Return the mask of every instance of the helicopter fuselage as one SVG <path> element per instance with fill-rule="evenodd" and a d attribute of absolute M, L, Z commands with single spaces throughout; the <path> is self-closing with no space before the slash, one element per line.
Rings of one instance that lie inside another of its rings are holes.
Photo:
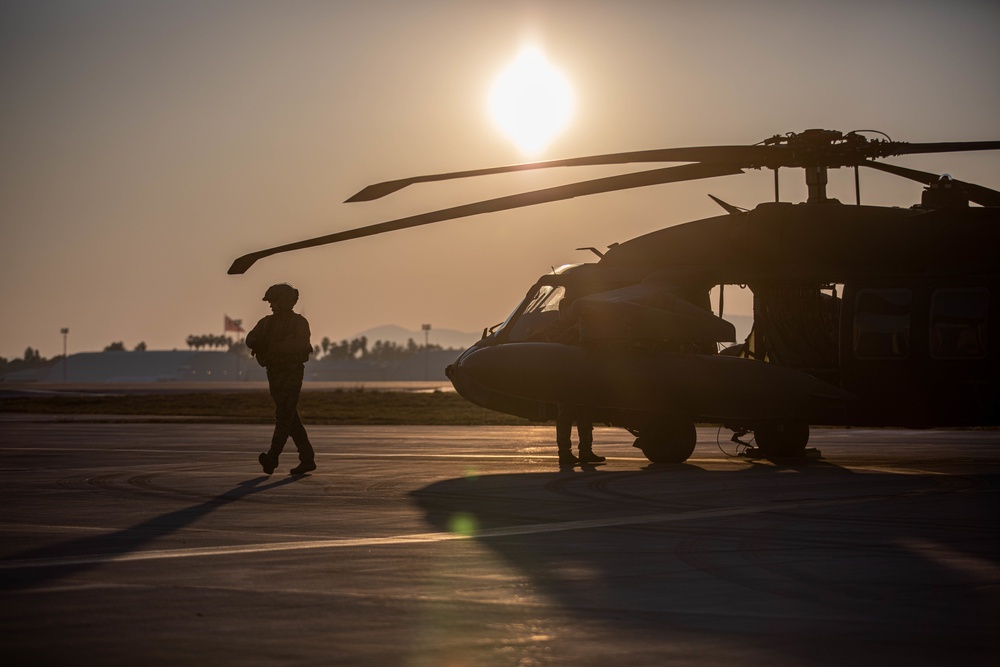
<path fill-rule="evenodd" d="M 484 407 L 537 420 L 553 419 L 560 403 L 586 406 L 597 420 L 637 432 L 663 420 L 716 422 L 736 429 L 761 430 L 775 424 L 823 424 L 920 427 L 1000 425 L 1000 265 L 1000 211 L 990 208 L 909 209 L 843 205 L 833 201 L 822 204 L 763 204 L 748 212 L 714 217 L 663 229 L 611 247 L 599 262 L 568 267 L 538 279 L 509 318 L 462 355 L 448 373 L 459 393 Z M 724 329 L 711 325 L 710 289 L 726 284 L 748 286 L 754 294 L 754 326 L 747 339 L 724 349 Z M 569 318 L 575 328 L 571 337 L 553 340 L 547 332 Z"/>

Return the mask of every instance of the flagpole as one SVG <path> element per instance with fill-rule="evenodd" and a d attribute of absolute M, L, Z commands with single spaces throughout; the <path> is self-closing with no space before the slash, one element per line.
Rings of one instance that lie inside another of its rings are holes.
<path fill-rule="evenodd" d="M 229 320 L 228 315 L 224 315 L 224 326 L 223 341 L 226 338 L 229 330 Z M 238 359 L 236 363 L 237 369 L 236 367 L 237 373 L 237 380 L 239 377 L 239 364 Z M 229 351 L 227 348 L 227 352 Z"/>
<path fill-rule="evenodd" d="M 242 319 L 232 319 L 227 316 L 229 315 L 224 314 L 224 339 L 227 332 L 233 331 L 239 334 L 245 332 L 242 325 Z M 241 354 L 237 351 L 236 355 L 237 359 L 237 377 L 245 379 L 243 375 L 242 368 Z M 237 342 L 242 343 L 243 339 L 239 338 Z"/>
<path fill-rule="evenodd" d="M 230 319 L 228 315 L 224 314 L 224 330 L 223 339 L 225 339 L 230 329 Z M 237 357 L 236 362 L 237 380 L 240 380 L 241 369 L 238 355 L 234 355 Z M 227 352 L 229 351 L 227 348 Z"/>

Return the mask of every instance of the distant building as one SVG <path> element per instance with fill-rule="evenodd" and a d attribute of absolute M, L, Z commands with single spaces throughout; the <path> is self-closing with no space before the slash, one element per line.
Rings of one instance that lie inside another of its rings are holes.
<path fill-rule="evenodd" d="M 264 379 L 264 373 L 253 360 L 242 359 L 233 354 L 217 351 L 145 351 L 137 352 L 116 351 L 112 352 L 89 352 L 70 355 L 68 361 L 60 360 L 53 365 L 10 373 L 1 378 L 5 382 L 63 382 L 65 369 L 65 381 L 81 383 L 130 382 L 151 382 L 168 381 Z"/>

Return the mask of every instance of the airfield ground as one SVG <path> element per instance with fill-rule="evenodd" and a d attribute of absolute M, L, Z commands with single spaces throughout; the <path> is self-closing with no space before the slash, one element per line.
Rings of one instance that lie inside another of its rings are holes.
<path fill-rule="evenodd" d="M 814 430 L 812 442 L 823 459 L 782 464 L 731 457 L 719 449 L 716 429 L 700 429 L 698 449 L 685 465 L 656 466 L 644 459 L 623 430 L 597 429 L 597 448 L 609 461 L 589 469 L 558 470 L 550 426 L 312 426 L 320 469 L 307 476 L 288 476 L 295 454 L 287 453 L 273 477 L 263 476 L 255 460 L 270 431 L 264 424 L 99 423 L 53 417 L 0 414 L 0 589 L 3 660 L 10 665 L 669 665 L 996 665 L 1000 660 L 996 635 L 1000 613 L 1000 436 L 997 432 Z M 723 432 L 722 449 L 735 453 Z"/>

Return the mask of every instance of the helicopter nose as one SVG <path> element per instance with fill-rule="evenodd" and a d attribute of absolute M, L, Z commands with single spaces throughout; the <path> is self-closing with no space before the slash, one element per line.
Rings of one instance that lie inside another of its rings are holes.
<path fill-rule="evenodd" d="M 506 395 L 536 400 L 552 401 L 554 397 L 563 397 L 572 392 L 572 387 L 580 387 L 579 373 L 584 366 L 579 358 L 583 355 L 580 348 L 566 345 L 539 343 L 523 343 L 492 346 L 476 350 L 462 357 L 450 368 L 449 377 L 454 381 L 472 383 Z"/>

